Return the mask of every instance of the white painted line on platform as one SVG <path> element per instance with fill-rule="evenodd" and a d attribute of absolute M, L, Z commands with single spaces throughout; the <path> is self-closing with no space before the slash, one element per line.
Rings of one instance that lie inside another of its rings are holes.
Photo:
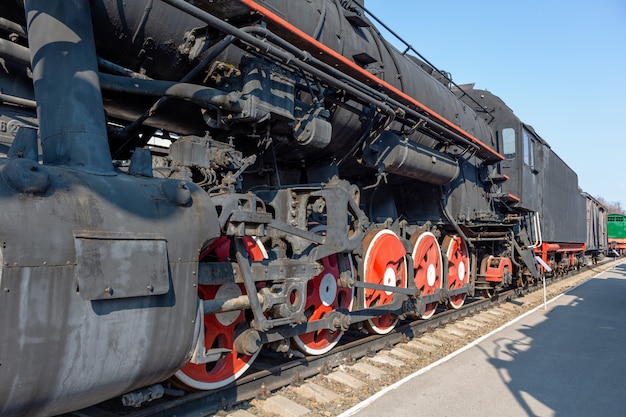
<path fill-rule="evenodd" d="M 396 389 L 412 379 L 425 373 L 439 365 L 444 363 L 457 356 L 463 352 L 475 346 L 495 334 L 512 325 L 540 309 L 544 307 L 543 303 L 489 333 L 477 339 L 469 344 L 458 350 L 420 370 L 387 387 L 358 404 L 337 416 L 338 417 L 348 417 L 353 415 L 362 409 L 368 406 L 376 400 L 391 391 Z M 547 304 L 554 302 L 562 296 L 567 294 L 571 291 L 583 285 L 602 274 L 611 270 L 614 266 L 601 272 L 580 284 L 571 288 L 548 301 Z"/>

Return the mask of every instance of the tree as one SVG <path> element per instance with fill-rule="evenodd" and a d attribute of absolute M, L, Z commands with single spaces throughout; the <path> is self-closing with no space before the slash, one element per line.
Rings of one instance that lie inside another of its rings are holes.
<path fill-rule="evenodd" d="M 613 201 L 609 202 L 602 197 L 597 197 L 596 199 L 603 205 L 607 207 L 609 213 L 614 214 L 612 213 L 619 214 L 626 214 L 626 212 L 619 201 Z"/>

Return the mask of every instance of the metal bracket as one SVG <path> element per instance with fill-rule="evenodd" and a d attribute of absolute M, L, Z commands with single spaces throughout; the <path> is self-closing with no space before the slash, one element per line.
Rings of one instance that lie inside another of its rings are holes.
<path fill-rule="evenodd" d="M 259 299 L 256 295 L 257 291 L 250 263 L 248 259 L 244 243 L 241 239 L 235 239 L 236 259 L 239 266 L 247 294 L 252 295 L 250 298 L 250 305 L 254 318 L 250 326 L 259 331 L 266 331 L 272 328 L 286 324 L 300 324 L 306 322 L 306 317 L 301 310 L 304 308 L 304 295 L 303 291 L 306 291 L 306 281 L 292 280 L 287 287 L 288 289 L 287 293 L 279 294 L 276 296 L 280 297 L 284 296 L 285 302 L 276 305 L 276 313 L 284 317 L 276 319 L 267 319 L 263 313 L 264 311 Z M 300 291 L 296 298 L 300 297 L 302 301 L 297 305 L 288 305 L 292 291 Z M 270 294 L 264 294 L 264 299 L 267 299 Z M 302 283 L 301 288 L 298 287 Z"/>
<path fill-rule="evenodd" d="M 211 362 L 215 362 L 221 358 L 224 355 L 232 353 L 232 350 L 224 348 L 211 349 L 207 350 L 205 346 L 204 308 L 203 303 L 199 302 L 198 304 L 195 322 L 195 338 L 195 346 L 192 352 L 190 362 L 196 364 L 205 364 Z"/>

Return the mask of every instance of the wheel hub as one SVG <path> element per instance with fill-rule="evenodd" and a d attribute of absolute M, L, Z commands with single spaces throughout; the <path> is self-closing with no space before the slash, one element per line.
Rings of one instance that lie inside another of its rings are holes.
<path fill-rule="evenodd" d="M 383 279 L 384 285 L 388 286 L 392 286 L 395 287 L 396 285 L 396 273 L 395 269 L 390 266 L 386 268 Z M 385 291 L 386 295 L 391 295 L 394 293 L 391 291 Z"/>
<path fill-rule="evenodd" d="M 434 286 L 436 279 L 436 275 L 437 275 L 435 266 L 432 264 L 430 264 L 427 269 L 427 282 L 430 287 Z"/>
<path fill-rule="evenodd" d="M 238 297 L 242 295 L 242 293 L 238 285 L 234 284 L 222 284 L 216 293 L 215 299 L 230 299 Z M 235 322 L 241 313 L 241 311 L 235 310 L 216 314 L 215 316 L 218 322 L 224 326 L 229 326 Z"/>
<path fill-rule="evenodd" d="M 331 274 L 332 273 L 327 273 L 322 277 L 319 288 L 319 297 L 323 305 L 327 307 L 332 305 L 336 299 L 337 293 L 337 284 L 336 277 Z"/>

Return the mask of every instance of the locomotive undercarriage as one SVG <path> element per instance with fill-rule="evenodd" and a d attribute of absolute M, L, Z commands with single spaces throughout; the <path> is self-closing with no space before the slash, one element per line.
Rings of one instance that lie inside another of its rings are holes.
<path fill-rule="evenodd" d="M 492 297 L 495 291 L 513 284 L 512 226 L 483 226 L 463 229 L 471 238 L 461 238 L 452 227 L 440 221 L 379 220 L 373 221 L 362 210 L 359 187 L 335 176 L 326 183 L 277 187 L 256 185 L 246 194 L 237 193 L 233 179 L 244 164 L 231 162 L 244 160 L 234 148 L 228 151 L 230 158 L 214 158 L 216 148 L 208 138 L 183 138 L 174 144 L 165 164 L 171 174 L 180 179 L 207 178 L 199 172 L 212 167 L 214 181 L 203 184 L 218 210 L 222 237 L 203 250 L 200 259 L 198 281 L 202 303 L 198 313 L 205 316 L 204 328 L 197 329 L 198 340 L 191 362 L 176 375 L 180 382 L 193 388 L 208 389 L 226 384 L 248 367 L 263 345 L 285 352 L 290 345 L 307 354 L 322 354 L 335 346 L 344 331 L 351 326 L 363 327 L 371 333 L 388 333 L 401 318 L 430 318 L 441 304 L 460 309 L 467 295 L 477 293 Z M 245 168 L 243 176 L 256 176 L 259 171 L 253 164 Z M 230 314 L 229 329 L 217 330 L 225 321 L 214 318 Z M 280 176 L 280 172 L 264 169 L 264 175 Z M 224 368 L 219 362 L 232 363 L 234 368 Z M 396 205 L 392 202 L 383 203 L 383 208 Z M 179 144 L 183 144 L 187 152 L 180 152 Z M 303 176 L 317 175 L 304 171 Z M 474 245 L 470 251 L 466 241 Z M 200 146 L 187 147 L 190 142 Z"/>

